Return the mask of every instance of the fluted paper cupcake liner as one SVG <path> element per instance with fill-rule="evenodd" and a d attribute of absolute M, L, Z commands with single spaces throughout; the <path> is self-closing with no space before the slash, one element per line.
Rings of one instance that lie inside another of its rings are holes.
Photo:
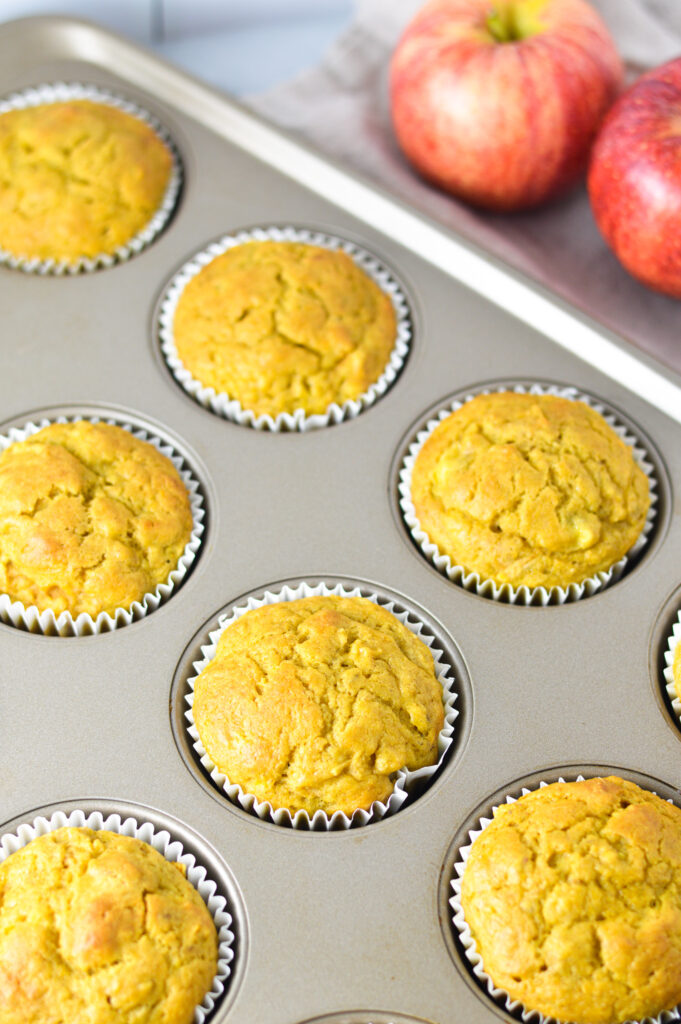
<path fill-rule="evenodd" d="M 409 308 L 403 290 L 392 274 L 376 257 L 352 242 L 320 232 L 288 227 L 262 227 L 227 235 L 198 253 L 175 274 L 167 288 L 162 301 L 159 318 L 159 334 L 162 352 L 175 379 L 193 399 L 216 414 L 241 425 L 261 430 L 302 432 L 335 424 L 354 418 L 377 401 L 395 381 L 407 357 L 412 334 Z M 283 412 L 274 417 L 268 414 L 258 414 L 242 406 L 238 400 L 201 383 L 183 364 L 176 350 L 173 326 L 177 305 L 186 286 L 202 269 L 229 249 L 249 241 L 297 242 L 345 252 L 391 299 L 396 318 L 396 338 L 386 368 L 378 379 L 360 397 L 341 403 L 331 403 L 323 414 L 307 415 L 302 408 L 291 413 Z"/>
<path fill-rule="evenodd" d="M 665 688 L 673 710 L 681 725 L 681 700 L 677 692 L 674 680 L 673 671 L 673 662 L 676 648 L 681 640 L 681 608 L 677 615 L 677 619 L 673 626 L 672 633 L 668 638 L 667 643 L 667 649 L 664 655 L 666 666 L 664 670 Z"/>
<path fill-rule="evenodd" d="M 156 830 L 150 822 L 137 820 L 131 816 L 123 818 L 117 813 L 105 815 L 98 811 L 87 813 L 79 808 L 70 812 L 58 811 L 49 818 L 41 816 L 21 825 L 15 832 L 0 836 L 0 864 L 13 853 L 26 846 L 33 840 L 63 827 L 83 827 L 95 830 L 103 830 L 138 839 L 150 845 L 168 861 L 183 865 L 186 870 L 186 877 L 202 898 L 214 922 L 218 937 L 218 967 L 211 988 L 195 1011 L 193 1024 L 203 1024 L 224 992 L 231 970 L 230 965 L 234 957 L 234 934 L 231 929 L 232 921 L 225 897 L 220 894 L 217 884 L 191 853 L 184 850 L 182 844 L 166 830 Z"/>
<path fill-rule="evenodd" d="M 202 658 L 194 663 L 195 674 L 187 681 L 191 691 L 184 696 L 189 709 L 185 713 L 186 729 L 202 765 L 217 786 L 234 803 L 263 820 L 299 829 L 326 831 L 355 827 L 379 820 L 396 812 L 402 805 L 415 783 L 431 778 L 440 766 L 453 738 L 455 719 L 459 716 L 454 704 L 457 698 L 452 670 L 437 640 L 416 617 L 415 613 L 397 608 L 393 602 L 382 600 L 376 595 L 357 587 L 348 589 L 339 584 L 328 588 L 324 583 L 311 585 L 303 581 L 295 587 L 286 586 L 278 592 L 265 591 L 263 598 L 251 598 L 218 620 L 218 627 L 209 633 L 210 643 L 201 647 Z M 393 792 L 386 802 L 375 801 L 369 810 L 358 809 L 351 816 L 339 811 L 330 816 L 320 809 L 312 815 L 302 809 L 292 813 L 286 808 L 274 809 L 269 801 L 260 801 L 252 794 L 245 792 L 239 784 L 233 783 L 218 770 L 205 751 L 193 720 L 194 687 L 198 675 L 214 657 L 220 636 L 229 625 L 251 610 L 267 605 L 309 597 L 332 595 L 346 597 L 365 597 L 389 611 L 428 647 L 433 658 L 436 675 L 443 689 L 444 725 L 438 737 L 438 759 L 436 764 L 413 771 L 402 769 L 398 770 Z"/>
<path fill-rule="evenodd" d="M 103 253 L 93 257 L 82 257 L 72 262 L 24 256 L 0 248 L 0 263 L 25 272 L 43 275 L 71 275 L 90 272 L 126 261 L 150 245 L 166 226 L 176 206 L 183 180 L 181 160 L 175 143 L 166 128 L 150 113 L 142 107 L 99 86 L 75 82 L 57 82 L 41 84 L 10 95 L 0 102 L 0 115 L 13 110 L 72 100 L 86 100 L 110 106 L 139 119 L 148 125 L 171 153 L 172 166 L 169 180 L 158 208 L 144 227 L 112 253 Z"/>
<path fill-rule="evenodd" d="M 187 574 L 196 557 L 204 530 L 205 509 L 200 485 L 183 458 L 167 443 L 146 430 L 132 426 L 121 419 L 106 417 L 70 415 L 41 419 L 38 423 L 30 422 L 19 428 L 12 428 L 5 434 L 0 434 L 0 453 L 16 442 L 25 440 L 50 424 L 85 420 L 93 423 L 102 422 L 127 429 L 133 436 L 154 446 L 158 451 L 169 459 L 179 474 L 189 494 L 193 525 L 191 535 L 177 564 L 165 581 L 126 608 L 117 608 L 113 615 L 102 611 L 94 618 L 86 612 L 74 617 L 68 610 L 56 615 L 50 608 L 41 612 L 35 605 L 28 606 L 4 593 L 0 593 L 0 621 L 34 633 L 63 636 L 83 636 L 107 632 L 130 624 L 143 618 L 168 600 Z"/>
<path fill-rule="evenodd" d="M 616 414 L 594 398 L 571 387 L 535 384 L 517 385 L 509 386 L 500 385 L 475 391 L 450 403 L 420 429 L 405 456 L 399 477 L 400 508 L 412 537 L 423 554 L 441 573 L 466 590 L 491 599 L 519 605 L 560 605 L 594 595 L 621 578 L 632 558 L 637 557 L 646 544 L 655 522 L 657 501 L 657 483 L 654 467 L 642 442 L 617 418 Z M 584 402 L 601 415 L 622 440 L 631 447 L 636 462 L 645 473 L 649 482 L 650 504 L 646 521 L 638 538 L 628 552 L 607 570 L 600 571 L 578 583 L 571 583 L 566 587 L 555 586 L 545 587 L 513 586 L 507 583 L 498 583 L 455 563 L 433 543 L 419 522 L 411 496 L 411 483 L 414 464 L 423 446 L 437 426 L 453 412 L 479 395 L 506 391 L 543 395 L 549 394 Z"/>
<path fill-rule="evenodd" d="M 464 872 L 471 848 L 474 842 L 491 823 L 500 805 L 494 805 L 492 811 L 492 817 L 481 817 L 476 828 L 469 830 L 470 842 L 460 848 L 458 858 L 454 866 L 456 877 L 451 880 L 453 895 L 449 901 L 453 914 L 452 920 L 467 959 L 471 965 L 475 977 L 482 983 L 490 997 L 498 1004 L 502 1004 L 508 1012 L 531 1024 L 569 1024 L 543 1014 L 539 1011 L 526 1008 L 521 1001 L 513 999 L 505 989 L 496 986 L 484 969 L 481 956 L 466 920 L 461 902 L 461 891 Z M 639 1020 L 628 1019 L 620 1024 L 667 1024 L 678 1019 L 681 1008 L 681 1003 L 671 1011 L 663 1011 L 655 1017 L 646 1017 Z M 553 784 L 542 779 L 534 789 L 523 787 L 518 797 L 506 794 L 505 803 L 511 804 L 536 789 L 541 789 Z M 555 782 L 563 784 L 567 781 L 560 776 Z M 578 775 L 575 781 L 585 781 L 585 776 Z"/>

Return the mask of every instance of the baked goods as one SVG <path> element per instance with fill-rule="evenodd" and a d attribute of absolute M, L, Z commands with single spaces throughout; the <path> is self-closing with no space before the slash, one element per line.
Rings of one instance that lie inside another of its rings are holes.
<path fill-rule="evenodd" d="M 527 1009 L 577 1024 L 612 1024 L 654 1016 L 681 1003 L 681 809 L 630 782 L 614 777 L 550 785 L 499 807 L 491 824 L 473 841 L 463 874 L 461 904 L 487 975 Z"/>
<path fill-rule="evenodd" d="M 189 494 L 173 464 L 150 443 L 142 441 L 121 427 L 85 421 L 51 424 L 24 440 L 13 443 L 0 455 L 0 591 L 27 606 L 36 605 L 39 610 L 69 611 L 74 617 L 83 612 L 92 616 L 130 606 L 167 579 L 184 550 L 193 529 Z"/>
<path fill-rule="evenodd" d="M 644 528 L 650 501 L 648 481 L 629 447 L 594 409 L 582 402 L 548 394 L 503 392 L 478 395 L 453 412 L 434 429 L 414 461 L 410 495 L 420 526 L 433 544 L 456 564 L 487 579 L 517 587 L 566 587 L 608 569 L 628 552 Z"/>
<path fill-rule="evenodd" d="M 672 665 L 672 674 L 675 693 L 677 698 L 681 700 L 681 642 L 677 642 L 674 651 Z"/>
<path fill-rule="evenodd" d="M 8 110 L 0 116 L 0 247 L 13 256 L 74 264 L 83 259 L 112 253 L 142 230 L 159 208 L 170 179 L 173 162 L 172 153 L 150 126 L 139 118 L 107 104 L 75 99 Z"/>
<path fill-rule="evenodd" d="M 390 797 L 399 768 L 414 770 L 438 761 L 438 735 L 444 723 L 443 694 L 428 647 L 390 612 L 365 598 L 329 595 L 274 603 L 249 611 L 226 627 L 218 642 L 216 653 L 196 679 L 193 716 L 202 744 L 216 768 L 244 790 L 276 808 L 348 814 Z"/>
<path fill-rule="evenodd" d="M 329 405 L 359 398 L 385 371 L 396 337 L 396 317 L 390 297 L 344 252 L 299 242 L 251 241 L 231 247 L 202 268 L 185 286 L 178 301 L 172 328 L 175 348 L 183 365 L 201 385 L 223 393 L 257 415 L 291 413 L 301 408 L 307 415 L 325 413 Z"/>
<path fill-rule="evenodd" d="M 10 855 L 0 866 L 0 1020 L 5 1024 L 37 1024 L 49 1021 L 67 1021 L 71 1024 L 189 1024 L 216 974 L 218 942 L 214 923 L 199 893 L 188 882 L 180 865 L 170 862 L 144 841 L 111 832 L 68 827 L 47 833 Z"/>

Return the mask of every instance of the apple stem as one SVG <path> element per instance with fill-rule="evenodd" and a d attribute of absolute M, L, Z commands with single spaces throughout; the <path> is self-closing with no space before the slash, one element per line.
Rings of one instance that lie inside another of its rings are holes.
<path fill-rule="evenodd" d="M 485 19 L 486 27 L 496 42 L 504 43 L 520 41 L 541 31 L 541 27 L 537 17 L 546 5 L 546 0 L 528 0 L 521 4 L 515 3 L 510 0 L 505 0 L 490 7 Z"/>
<path fill-rule="evenodd" d="M 510 12 L 508 7 L 501 9 L 492 7 L 486 17 L 486 27 L 496 41 L 501 43 L 513 40 L 512 31 L 511 19 L 509 16 Z"/>

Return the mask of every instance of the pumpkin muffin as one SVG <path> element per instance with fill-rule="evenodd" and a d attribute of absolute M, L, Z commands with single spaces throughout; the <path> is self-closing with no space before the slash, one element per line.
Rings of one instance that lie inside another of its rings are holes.
<path fill-rule="evenodd" d="M 644 527 L 650 502 L 648 481 L 629 447 L 597 412 L 584 403 L 549 394 L 503 392 L 477 396 L 452 413 L 435 428 L 416 458 L 412 472 L 411 496 L 419 524 L 432 543 L 455 564 L 500 584 L 534 587 L 566 587 L 608 569 L 629 551 Z"/>
<path fill-rule="evenodd" d="M 672 664 L 672 673 L 675 692 L 678 699 L 681 700 L 681 642 L 678 642 L 675 647 Z"/>
<path fill-rule="evenodd" d="M 152 445 L 135 437 L 120 426 L 79 421 L 51 424 L 25 440 L 12 443 L 0 456 L 0 591 L 27 606 L 36 605 L 40 611 L 51 609 L 57 615 L 68 610 L 74 617 L 83 612 L 92 616 L 130 606 L 167 579 L 183 552 L 192 532 L 192 515 L 188 492 L 173 464 Z"/>
<path fill-rule="evenodd" d="M 174 341 L 179 359 L 197 381 L 222 393 L 257 415 L 291 413 L 301 408 L 308 415 L 325 413 L 329 405 L 359 398 L 384 373 L 396 339 L 396 317 L 390 297 L 344 252 L 298 242 L 251 241 L 233 247 L 211 261 L 189 281 L 179 298 L 173 324 Z"/>
<path fill-rule="evenodd" d="M 444 724 L 443 691 L 435 673 L 433 658 L 425 644 L 387 610 L 361 597 L 317 596 L 288 602 L 284 601 L 251 610 L 229 625 L 220 636 L 215 655 L 196 680 L 193 718 L 203 745 L 216 768 L 244 790 L 278 809 L 352 813 L 390 797 L 398 769 L 414 770 L 438 762 L 438 736 Z"/>
<path fill-rule="evenodd" d="M 161 205 L 171 175 L 173 163 L 171 151 L 145 121 L 107 104 L 81 99 L 10 110 L 0 115 L 0 247 L 15 258 L 49 260 L 72 265 L 83 259 L 113 254 L 146 226 Z"/>
<path fill-rule="evenodd" d="M 490 825 L 474 840 L 462 877 L 461 904 L 487 976 L 527 1009 L 577 1024 L 612 1024 L 654 1016 L 681 1003 L 681 810 L 630 782 L 614 777 L 548 786 L 498 808 Z"/>
<path fill-rule="evenodd" d="M 190 1024 L 196 1007 L 210 989 L 217 970 L 218 943 L 215 925 L 200 895 L 186 879 L 182 866 L 168 861 L 147 843 L 116 833 L 67 826 L 42 836 L 10 855 L 0 866 L 0 1018 L 4 1024 L 42 1024 L 49 1021 L 67 1021 L 71 1024 Z"/>

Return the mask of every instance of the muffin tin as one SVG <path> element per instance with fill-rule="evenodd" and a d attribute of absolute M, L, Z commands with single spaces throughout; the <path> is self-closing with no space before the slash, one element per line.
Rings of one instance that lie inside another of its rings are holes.
<path fill-rule="evenodd" d="M 169 828 L 219 880 L 233 920 L 235 954 L 227 993 L 209 1017 L 211 1024 L 312 1024 L 488 1023 L 514 1019 L 479 987 L 453 936 L 448 900 L 457 848 L 493 798 L 537 780 L 616 771 L 678 800 L 681 781 L 681 732 L 663 690 L 664 649 L 681 600 L 681 524 L 675 509 L 675 482 L 681 479 L 681 392 L 671 375 L 634 359 L 629 350 L 460 242 L 269 127 L 244 110 L 120 39 L 85 23 L 49 18 L 14 22 L 0 30 L 0 94 L 48 81 L 85 81 L 109 88 L 154 113 L 175 139 L 185 170 L 183 194 L 170 225 L 145 251 L 116 267 L 60 278 L 0 269 L 3 316 L 0 430 L 66 409 L 147 424 L 182 454 L 202 485 L 207 526 L 192 570 L 166 604 L 123 629 L 88 637 L 43 636 L 0 623 L 0 834 L 57 809 L 129 814 Z M 399 601 L 422 617 L 451 657 L 458 692 L 455 740 L 435 778 L 391 816 L 361 827 L 329 832 L 303 831 L 260 820 L 224 798 L 196 764 L 182 734 L 180 697 L 207 630 L 225 607 L 300 580 L 347 582 Z M 645 438 L 658 480 L 658 512 L 649 543 L 623 577 L 603 592 L 564 606 L 516 606 L 468 593 L 429 565 L 412 541 L 400 513 L 397 484 L 402 454 L 424 417 L 453 394 L 520 379 L 574 387 L 601 401 Z M 309 432 L 264 432 L 226 421 L 201 407 L 178 386 L 161 355 L 157 329 L 159 305 L 167 282 L 191 255 L 225 233 L 277 224 L 323 232 L 358 244 L 395 271 L 410 304 L 414 336 L 406 366 L 384 396 L 355 419 Z M 450 272 L 466 257 L 465 277 L 479 265 L 481 286 L 504 285 L 492 304 L 460 284 Z M 559 346 L 499 306 L 524 314 L 531 321 L 541 308 Z M 620 382 L 596 369 L 608 354 Z M 675 420 L 644 399 L 644 393 L 676 413 Z"/>

